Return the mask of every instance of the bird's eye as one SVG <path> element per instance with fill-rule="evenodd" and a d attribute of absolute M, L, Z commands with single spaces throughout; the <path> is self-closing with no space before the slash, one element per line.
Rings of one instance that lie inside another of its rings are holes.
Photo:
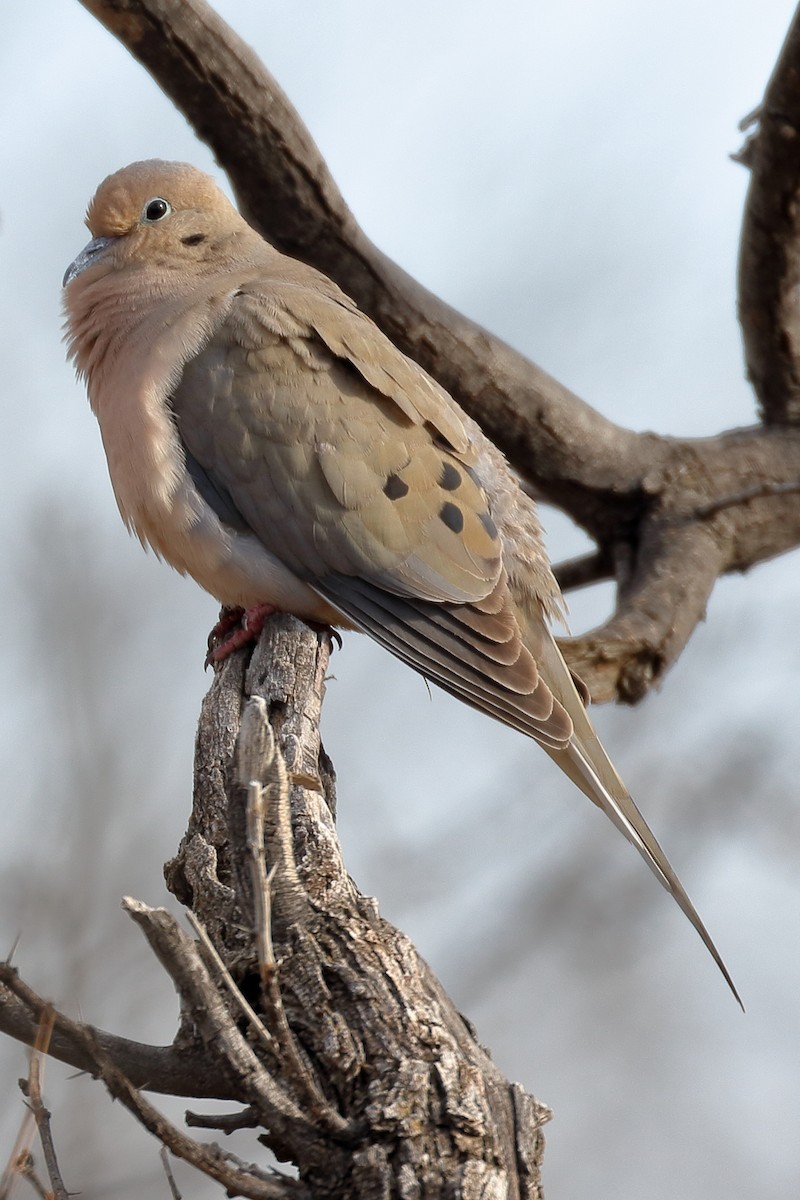
<path fill-rule="evenodd" d="M 160 197 L 154 197 L 145 204 L 142 215 L 142 220 L 147 223 L 155 223 L 161 220 L 172 211 L 170 204 L 164 199 Z"/>

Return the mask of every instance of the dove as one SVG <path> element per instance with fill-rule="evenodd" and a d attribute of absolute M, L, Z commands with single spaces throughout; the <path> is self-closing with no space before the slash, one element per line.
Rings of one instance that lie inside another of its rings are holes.
<path fill-rule="evenodd" d="M 450 694 L 538 742 L 570 779 L 626 835 L 693 925 L 741 1005 L 730 974 L 688 895 L 605 752 L 586 713 L 587 690 L 568 668 L 550 631 L 564 604 L 546 553 L 536 509 L 497 447 L 434 379 L 398 349 L 335 283 L 316 270 L 279 252 L 250 227 L 210 177 L 186 164 L 152 161 L 134 163 L 102 181 L 85 217 L 92 238 L 63 276 L 68 350 L 98 421 L 121 518 L 144 544 L 227 606 L 252 612 L 285 611 L 309 622 L 360 630 Z"/>

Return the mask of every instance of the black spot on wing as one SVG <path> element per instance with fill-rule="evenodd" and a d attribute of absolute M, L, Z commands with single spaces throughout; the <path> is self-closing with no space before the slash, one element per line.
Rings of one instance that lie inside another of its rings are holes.
<path fill-rule="evenodd" d="M 462 484 L 462 476 L 458 469 L 449 461 L 443 461 L 442 468 L 442 473 L 439 482 L 442 489 L 449 491 L 454 491 Z"/>
<path fill-rule="evenodd" d="M 439 514 L 440 518 L 449 529 L 454 533 L 459 534 L 463 531 L 464 525 L 464 515 L 461 509 L 455 504 L 449 501 L 444 503 L 440 509 Z"/>
<path fill-rule="evenodd" d="M 399 475 L 392 473 L 387 479 L 383 489 L 385 495 L 392 501 L 401 499 L 409 493 L 409 486 Z"/>

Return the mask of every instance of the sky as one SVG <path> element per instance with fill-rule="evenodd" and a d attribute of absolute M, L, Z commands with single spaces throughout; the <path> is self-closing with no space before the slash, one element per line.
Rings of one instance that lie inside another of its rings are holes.
<path fill-rule="evenodd" d="M 596 724 L 721 948 L 749 1011 L 742 1017 L 693 933 L 618 834 L 569 789 L 537 748 L 449 700 L 356 635 L 334 657 L 322 733 L 339 772 L 339 828 L 350 874 L 413 939 L 505 1070 L 555 1109 L 544 1164 L 550 1200 L 610 1194 L 622 1200 L 716 1200 L 742 1194 L 789 1200 L 800 1184 L 795 1125 L 800 1106 L 798 712 L 800 561 L 794 554 L 717 585 L 704 622 L 657 694 L 635 709 L 597 709 Z M 736 253 L 747 172 L 730 158 L 744 140 L 737 124 L 759 103 L 793 10 L 780 0 L 534 3 L 373 5 L 361 0 L 226 2 L 216 7 L 264 60 L 306 121 L 354 214 L 376 244 L 433 291 L 517 347 L 618 424 L 700 437 L 756 420 L 735 313 Z M 8 683 L 1 730 L 6 799 L 0 819 L 0 947 L 20 936 L 20 970 L 71 1011 L 129 1036 L 169 1041 L 175 1021 L 174 996 L 117 906 L 123 892 L 165 904 L 161 865 L 174 852 L 189 810 L 193 728 L 205 687 L 202 658 L 216 604 L 128 539 L 116 514 L 96 425 L 61 344 L 60 277 L 87 239 L 84 208 L 102 177 L 138 157 L 176 158 L 216 171 L 210 154 L 142 69 L 74 0 L 47 0 L 3 13 L 0 46 L 0 340 L 5 388 L 0 412 L 3 641 Z M 123 1200 L 163 1186 L 155 1151 L 89 1082 L 50 1067 L 48 1098 L 74 1190 Z M 10 1150 L 22 1113 L 15 1080 L 24 1070 L 23 1052 L 11 1044 L 0 1056 L 0 1158 Z M 569 597 L 576 633 L 601 620 L 612 599 L 607 586 Z M 544 511 L 552 558 L 567 558 L 586 544 L 565 517 Z M 219 1194 L 186 1173 L 186 1194 Z"/>

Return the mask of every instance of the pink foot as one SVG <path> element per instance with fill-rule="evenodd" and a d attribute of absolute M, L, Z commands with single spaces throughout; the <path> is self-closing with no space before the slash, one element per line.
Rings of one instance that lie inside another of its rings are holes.
<path fill-rule="evenodd" d="M 209 635 L 205 666 L 222 663 L 234 651 L 251 642 L 257 641 L 267 617 L 278 611 L 274 606 L 267 604 L 260 604 L 247 609 L 237 608 L 227 610 L 214 627 Z"/>

